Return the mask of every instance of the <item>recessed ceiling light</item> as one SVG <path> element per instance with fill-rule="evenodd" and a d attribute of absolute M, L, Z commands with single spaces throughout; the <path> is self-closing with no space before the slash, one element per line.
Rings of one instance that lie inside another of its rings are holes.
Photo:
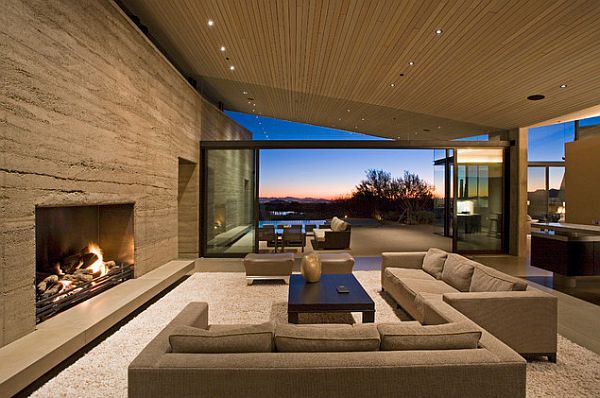
<path fill-rule="evenodd" d="M 347 112 L 350 112 L 350 109 L 347 109 Z"/>
<path fill-rule="evenodd" d="M 341 121 L 341 118 L 338 118 L 338 121 Z"/>
<path fill-rule="evenodd" d="M 435 32 L 437 35 L 441 35 L 443 32 L 443 30 L 438 28 L 438 29 L 435 30 Z"/>
<path fill-rule="evenodd" d="M 220 49 L 221 52 L 224 52 L 226 50 L 225 46 L 221 46 Z"/>
<path fill-rule="evenodd" d="M 243 91 L 243 94 L 246 95 L 249 93 L 247 91 Z"/>
<path fill-rule="evenodd" d="M 232 64 L 229 68 L 229 69 L 233 71 L 235 68 Z"/>
<path fill-rule="evenodd" d="M 562 84 L 561 83 L 560 88 L 565 88 L 568 86 L 566 84 Z"/>
<path fill-rule="evenodd" d="M 207 23 L 209 25 L 207 26 L 212 26 L 214 25 L 214 21 L 211 19 L 209 19 Z"/>
<path fill-rule="evenodd" d="M 391 87 L 395 87 L 395 84 L 393 83 L 390 84 Z"/>
<path fill-rule="evenodd" d="M 414 62 L 412 61 L 410 61 L 409 64 L 410 66 L 414 66 Z"/>
<path fill-rule="evenodd" d="M 364 119 L 366 118 L 361 118 L 362 121 L 366 120 Z"/>
<path fill-rule="evenodd" d="M 528 100 L 535 101 L 541 100 L 545 98 L 545 96 L 540 94 L 535 94 L 537 95 L 531 95 L 527 97 Z"/>
<path fill-rule="evenodd" d="M 252 104 L 254 108 L 256 105 L 254 102 L 253 104 Z"/>
<path fill-rule="evenodd" d="M 246 102 L 249 104 L 251 104 L 251 101 Z"/>

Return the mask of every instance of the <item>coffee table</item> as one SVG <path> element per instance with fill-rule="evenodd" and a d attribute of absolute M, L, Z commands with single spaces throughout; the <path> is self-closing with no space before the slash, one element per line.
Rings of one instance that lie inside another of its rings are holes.
<path fill-rule="evenodd" d="M 351 274 L 327 274 L 321 275 L 320 281 L 316 283 L 307 283 L 302 276 L 303 275 L 295 274 L 290 277 L 288 301 L 288 321 L 291 323 L 298 323 L 298 313 L 362 312 L 362 323 L 374 322 L 375 312 L 375 306 L 373 301 L 355 277 Z M 339 294 L 336 289 L 341 284 L 349 289 L 349 293 Z"/>

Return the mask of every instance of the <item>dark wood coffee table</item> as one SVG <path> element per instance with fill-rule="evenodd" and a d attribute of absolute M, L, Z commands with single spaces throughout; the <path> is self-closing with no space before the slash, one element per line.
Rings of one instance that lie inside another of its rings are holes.
<path fill-rule="evenodd" d="M 351 274 L 328 274 L 322 275 L 320 281 L 316 283 L 307 283 L 301 275 L 295 274 L 290 277 L 288 301 L 288 321 L 291 323 L 298 323 L 298 313 L 305 313 L 357 312 L 362 312 L 362 319 L 363 323 L 374 322 L 375 312 L 375 307 L 373 301 L 355 277 Z M 336 288 L 341 285 L 346 286 L 350 292 L 343 294 L 338 293 Z"/>

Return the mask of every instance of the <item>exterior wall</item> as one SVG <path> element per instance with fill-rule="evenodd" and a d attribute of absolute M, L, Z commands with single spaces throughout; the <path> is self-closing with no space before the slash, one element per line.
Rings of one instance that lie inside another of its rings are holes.
<path fill-rule="evenodd" d="M 600 174 L 600 163 L 598 160 L 598 154 L 600 154 L 600 136 L 588 136 L 587 138 L 565 144 L 565 179 L 566 201 L 566 222 L 581 224 L 593 224 L 596 220 L 600 223 L 600 180 L 598 177 Z"/>
<path fill-rule="evenodd" d="M 111 1 L 77 0 L 46 1 L 5 0 L 0 15 L 0 186 L 0 248 L 0 347 L 34 330 L 35 231 L 35 207 L 39 206 L 134 202 L 136 276 L 141 275 L 178 257 L 178 180 L 179 158 L 199 165 L 199 139 L 246 139 L 249 133 L 200 97 Z M 197 196 L 186 207 L 198 209 Z"/>

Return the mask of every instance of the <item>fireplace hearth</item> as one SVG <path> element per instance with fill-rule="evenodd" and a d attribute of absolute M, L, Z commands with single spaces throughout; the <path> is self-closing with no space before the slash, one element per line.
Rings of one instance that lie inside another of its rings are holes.
<path fill-rule="evenodd" d="M 36 322 L 40 322 L 74 305 L 90 298 L 122 282 L 133 277 L 134 238 L 133 229 L 133 204 L 54 207 L 40 207 L 36 209 Z"/>

